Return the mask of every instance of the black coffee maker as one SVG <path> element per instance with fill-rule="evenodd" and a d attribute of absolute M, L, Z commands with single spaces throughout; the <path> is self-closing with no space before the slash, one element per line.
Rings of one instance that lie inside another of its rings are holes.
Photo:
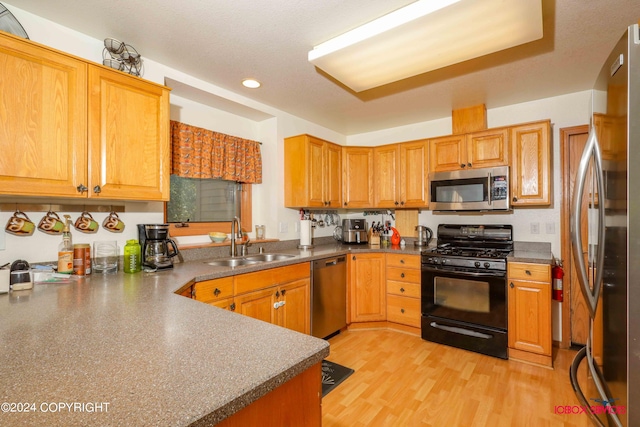
<path fill-rule="evenodd" d="M 138 224 L 139 239 L 142 249 L 143 266 L 158 269 L 164 269 L 173 268 L 173 258 L 179 254 L 176 242 L 169 238 L 169 224 Z"/>

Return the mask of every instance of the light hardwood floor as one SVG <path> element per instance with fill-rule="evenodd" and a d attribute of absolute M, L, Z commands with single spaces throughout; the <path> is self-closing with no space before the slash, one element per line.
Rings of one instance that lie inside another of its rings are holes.
<path fill-rule="evenodd" d="M 332 391 L 322 401 L 323 427 L 390 426 L 431 426 L 435 427 L 474 426 L 546 426 L 585 427 L 590 425 L 586 415 L 559 415 L 554 413 L 556 405 L 579 405 L 570 384 L 568 370 L 575 351 L 554 349 L 554 370 L 514 361 L 507 361 L 425 341 L 416 336 L 389 330 L 359 330 L 344 332 L 330 339 L 331 353 L 327 359 L 354 369 L 355 373 Z"/>

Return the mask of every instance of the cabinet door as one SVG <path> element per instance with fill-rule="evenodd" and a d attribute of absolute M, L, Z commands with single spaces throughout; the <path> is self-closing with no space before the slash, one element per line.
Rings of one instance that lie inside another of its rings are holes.
<path fill-rule="evenodd" d="M 323 193 L 325 206 L 334 208 L 338 208 L 342 206 L 342 148 L 341 146 L 325 142 L 323 150 L 323 161 L 324 189 Z"/>
<path fill-rule="evenodd" d="M 427 207 L 429 198 L 428 179 L 428 140 L 421 140 L 423 141 L 408 142 L 400 144 L 400 166 L 399 170 L 400 190 L 400 206 L 409 208 L 420 207 Z"/>
<path fill-rule="evenodd" d="M 365 254 L 352 255 L 348 262 L 349 276 L 350 302 L 350 322 L 381 321 L 386 320 L 386 287 L 384 254 L 369 253 Z"/>
<path fill-rule="evenodd" d="M 343 206 L 347 208 L 369 207 L 373 207 L 373 149 L 365 147 L 343 147 Z"/>
<path fill-rule="evenodd" d="M 170 150 L 169 131 L 169 92 L 167 88 L 112 70 L 97 66 L 89 66 L 89 173 L 90 177 L 89 197 L 100 197 L 116 199 L 151 200 L 168 200 L 169 196 Z"/>
<path fill-rule="evenodd" d="M 307 147 L 307 152 L 306 161 L 308 177 L 308 200 L 306 206 L 311 207 L 320 207 L 324 205 L 323 188 L 324 175 L 323 160 L 324 145 L 322 141 L 308 136 Z"/>
<path fill-rule="evenodd" d="M 430 163 L 429 172 L 447 171 L 460 169 L 466 166 L 465 135 L 453 135 L 429 140 L 429 161 Z"/>
<path fill-rule="evenodd" d="M 236 312 L 256 319 L 271 323 L 276 323 L 274 305 L 276 301 L 276 287 L 265 289 L 253 292 L 243 295 L 235 297 Z"/>
<path fill-rule="evenodd" d="M 87 122 L 86 111 L 87 77 L 86 64 L 78 60 L 34 44 L 28 41 L 2 33 L 0 39 L 0 152 L 0 194 L 43 196 L 86 197 L 75 188 L 80 185 L 87 185 Z"/>
<path fill-rule="evenodd" d="M 466 136 L 467 160 L 467 168 L 478 168 L 508 165 L 509 161 L 509 128 L 503 128 L 501 129 L 495 129 L 479 132 L 475 132 Z"/>
<path fill-rule="evenodd" d="M 511 182 L 512 202 L 514 206 L 550 205 L 550 121 L 545 121 L 512 127 L 510 128 L 512 149 L 511 176 Z"/>
<path fill-rule="evenodd" d="M 373 148 L 374 174 L 375 189 L 374 196 L 375 207 L 382 208 L 394 208 L 399 206 L 399 185 L 398 172 L 400 168 L 400 153 L 398 144 L 393 144 Z"/>
<path fill-rule="evenodd" d="M 310 334 L 310 279 L 303 279 L 279 286 L 280 296 L 279 301 L 286 303 L 276 309 L 277 324 L 286 328 L 291 329 L 306 334 Z"/>
<path fill-rule="evenodd" d="M 514 280 L 510 279 L 509 284 L 508 308 L 509 312 L 508 321 L 508 339 L 510 348 L 545 355 L 551 355 L 551 347 L 552 343 L 551 332 L 551 292 L 549 283 Z"/>

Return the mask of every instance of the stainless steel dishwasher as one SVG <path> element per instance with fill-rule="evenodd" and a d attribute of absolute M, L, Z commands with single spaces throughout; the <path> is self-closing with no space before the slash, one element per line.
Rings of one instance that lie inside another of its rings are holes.
<path fill-rule="evenodd" d="M 311 332 L 313 336 L 320 338 L 324 338 L 338 331 L 347 325 L 346 318 L 346 255 L 313 261 L 313 271 L 311 309 L 312 316 L 311 321 Z"/>

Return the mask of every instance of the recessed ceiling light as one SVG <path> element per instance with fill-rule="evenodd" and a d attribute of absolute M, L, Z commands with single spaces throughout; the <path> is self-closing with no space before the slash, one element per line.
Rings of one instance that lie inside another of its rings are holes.
<path fill-rule="evenodd" d="M 243 86 L 247 87 L 248 88 L 259 88 L 261 85 L 262 84 L 258 81 L 254 79 L 244 79 L 242 82 Z"/>

